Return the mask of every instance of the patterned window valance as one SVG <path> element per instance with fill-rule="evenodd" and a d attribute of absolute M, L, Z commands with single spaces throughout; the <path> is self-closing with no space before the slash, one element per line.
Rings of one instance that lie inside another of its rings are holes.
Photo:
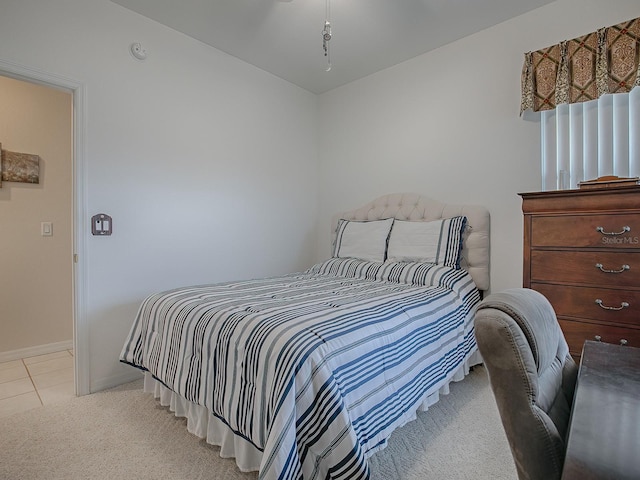
<path fill-rule="evenodd" d="M 628 93 L 636 86 L 640 86 L 640 17 L 614 26 L 602 28 L 595 32 L 536 51 L 526 53 L 522 74 L 521 113 L 529 109 L 536 111 L 555 109 L 557 105 L 565 103 L 577 103 L 592 100 L 609 93 Z"/>

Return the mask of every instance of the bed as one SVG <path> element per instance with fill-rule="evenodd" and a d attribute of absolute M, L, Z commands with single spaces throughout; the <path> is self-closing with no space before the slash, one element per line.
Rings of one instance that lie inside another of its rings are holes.
<path fill-rule="evenodd" d="M 144 371 L 144 388 L 178 416 L 186 417 L 188 431 L 219 447 L 222 457 L 233 457 L 241 471 L 258 471 L 259 479 L 368 479 L 367 458 L 385 446 L 392 432 L 437 401 L 440 394 L 448 393 L 449 382 L 462 380 L 472 366 L 480 361 L 473 333 L 473 313 L 489 283 L 489 213 L 484 207 L 469 205 L 447 205 L 417 194 L 394 194 L 381 197 L 360 208 L 333 216 L 333 256 L 305 271 L 277 277 L 185 287 L 151 295 L 143 301 L 123 347 L 120 360 Z"/>

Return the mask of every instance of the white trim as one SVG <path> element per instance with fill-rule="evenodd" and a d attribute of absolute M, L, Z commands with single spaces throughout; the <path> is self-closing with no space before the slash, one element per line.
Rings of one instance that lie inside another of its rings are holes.
<path fill-rule="evenodd" d="M 73 287 L 73 314 L 74 336 L 73 342 L 75 367 L 75 387 L 76 395 L 90 394 L 89 345 L 89 329 L 86 320 L 87 265 L 85 240 L 87 203 L 86 180 L 87 171 L 86 166 L 85 144 L 86 126 L 86 90 L 84 84 L 78 81 L 0 59 L 0 74 L 14 78 L 40 84 L 59 89 L 70 91 L 73 96 L 73 126 L 74 148 L 72 164 L 73 176 L 73 253 L 78 262 L 74 264 Z"/>
<path fill-rule="evenodd" d="M 68 340 L 66 341 L 56 342 L 43 345 L 28 347 L 10 351 L 0 352 L 0 363 L 7 362 L 24 358 L 54 353 L 66 350 L 73 350 L 73 340 Z"/>
<path fill-rule="evenodd" d="M 96 392 L 101 391 L 134 381 L 142 379 L 144 375 L 142 371 L 135 369 L 129 369 L 129 371 L 120 374 L 99 378 L 91 387 L 91 391 Z"/>

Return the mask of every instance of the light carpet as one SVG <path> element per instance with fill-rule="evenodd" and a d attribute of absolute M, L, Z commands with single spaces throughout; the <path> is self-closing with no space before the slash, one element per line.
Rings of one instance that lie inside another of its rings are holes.
<path fill-rule="evenodd" d="M 116 388 L 0 419 L 0 480 L 148 479 L 195 480 L 256 480 L 257 474 L 239 472 L 233 459 L 224 459 L 219 456 L 219 449 L 188 433 L 185 420 L 175 416 L 142 391 L 142 381 L 136 381 Z M 438 403 L 393 434 L 387 447 L 370 458 L 371 480 L 474 480 L 478 479 L 515 480 L 517 476 L 484 367 L 477 367 L 461 382 L 452 384 L 450 394 L 441 397 Z"/>

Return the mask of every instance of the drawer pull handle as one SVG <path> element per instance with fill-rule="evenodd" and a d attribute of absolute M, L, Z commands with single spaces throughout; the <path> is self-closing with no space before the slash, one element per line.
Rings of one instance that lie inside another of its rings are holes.
<path fill-rule="evenodd" d="M 620 345 L 625 346 L 627 345 L 628 341 L 625 339 L 620 339 Z"/>
<path fill-rule="evenodd" d="M 600 227 L 596 227 L 596 230 L 602 234 L 605 235 L 613 236 L 622 235 L 627 232 L 631 232 L 631 227 L 629 226 L 623 226 L 621 232 L 606 232 L 604 231 L 604 227 L 598 226 Z"/>
<path fill-rule="evenodd" d="M 602 272 L 607 273 L 622 273 L 625 271 L 630 269 L 630 266 L 626 264 L 622 265 L 620 269 L 618 270 L 611 270 L 603 268 L 603 264 L 599 263 L 598 263 L 594 266 L 602 271 Z"/>
<path fill-rule="evenodd" d="M 617 311 L 621 310 L 630 306 L 628 302 L 621 302 L 620 307 L 614 307 L 603 305 L 603 301 L 601 299 L 597 299 L 596 298 L 595 303 L 602 308 L 606 310 L 613 310 Z"/>

